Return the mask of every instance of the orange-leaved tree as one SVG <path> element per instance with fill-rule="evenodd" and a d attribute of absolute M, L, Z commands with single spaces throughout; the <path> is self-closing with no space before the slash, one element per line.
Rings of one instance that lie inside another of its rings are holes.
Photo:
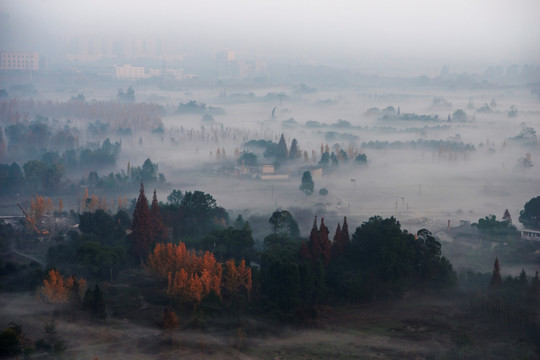
<path fill-rule="evenodd" d="M 182 302 L 189 302 L 197 306 L 204 297 L 212 292 L 221 297 L 220 287 L 221 289 L 222 269 L 221 264 L 217 262 L 213 254 L 206 252 L 202 254 L 198 254 L 193 251 L 187 250 L 184 243 L 180 243 L 177 245 L 169 243 L 158 243 L 148 257 L 146 265 L 148 271 L 160 278 L 167 279 L 167 285 L 166 294 L 172 299 Z"/>
<path fill-rule="evenodd" d="M 87 286 L 86 280 L 83 278 L 78 279 L 72 276 L 64 277 L 57 269 L 51 269 L 47 274 L 47 276 L 44 280 L 43 286 L 39 287 L 38 295 L 42 301 L 50 303 L 66 303 L 75 300 L 80 300 L 83 296 L 86 290 Z"/>

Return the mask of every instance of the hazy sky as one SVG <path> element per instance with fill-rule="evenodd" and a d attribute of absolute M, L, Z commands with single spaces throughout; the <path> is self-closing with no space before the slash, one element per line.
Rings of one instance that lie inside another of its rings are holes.
<path fill-rule="evenodd" d="M 13 34 L 13 30 L 22 31 L 17 40 L 24 48 L 38 43 L 42 50 L 45 43 L 74 35 L 104 35 L 120 38 L 129 36 L 146 38 L 167 37 L 174 39 L 185 52 L 206 52 L 212 54 L 225 47 L 234 50 L 238 58 L 278 60 L 289 59 L 294 63 L 341 65 L 367 69 L 388 66 L 397 69 L 412 66 L 421 67 L 423 63 L 441 64 L 492 63 L 540 63 L 540 0 L 453 0 L 449 1 L 423 0 L 380 0 L 374 1 L 314 0 L 306 1 L 284 0 L 213 0 L 179 1 L 100 0 L 84 1 L 62 0 L 0 0 L 0 12 L 9 14 L 9 25 L 0 27 L 4 33 Z M 4 35 L 0 48 L 8 45 Z"/>

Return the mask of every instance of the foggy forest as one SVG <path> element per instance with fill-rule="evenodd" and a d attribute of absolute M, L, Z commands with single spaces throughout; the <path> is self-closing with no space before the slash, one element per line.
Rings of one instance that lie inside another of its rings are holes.
<path fill-rule="evenodd" d="M 219 1 L 182 2 L 27 0 L 0 1 L 0 359 L 540 359 L 540 38 L 540 4 L 536 1 L 365 1 Z"/>

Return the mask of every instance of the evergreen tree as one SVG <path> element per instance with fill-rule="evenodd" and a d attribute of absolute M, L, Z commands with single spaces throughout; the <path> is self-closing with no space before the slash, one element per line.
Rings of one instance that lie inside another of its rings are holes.
<path fill-rule="evenodd" d="M 315 216 L 312 229 L 311 230 L 309 240 L 309 244 L 308 248 L 310 251 L 310 258 L 313 260 L 319 259 L 322 253 L 322 251 L 319 240 L 319 234 L 317 228 L 317 217 Z"/>
<path fill-rule="evenodd" d="M 155 241 L 158 242 L 165 242 L 167 239 L 167 229 L 162 220 L 161 211 L 159 206 L 155 189 L 154 188 L 152 204 L 151 205 L 150 210 L 152 221 L 154 227 Z"/>
<path fill-rule="evenodd" d="M 291 146 L 289 156 L 290 159 L 295 159 L 298 157 L 298 153 L 299 151 L 297 142 L 296 138 L 293 138 Z"/>
<path fill-rule="evenodd" d="M 279 141 L 278 146 L 278 150 L 276 156 L 279 159 L 286 159 L 288 155 L 288 151 L 285 139 L 284 140 L 284 135 L 282 134 Z"/>
<path fill-rule="evenodd" d="M 342 229 L 342 238 L 343 242 L 345 245 L 349 244 L 350 240 L 350 237 L 348 227 L 347 218 L 345 215 Z"/>
<path fill-rule="evenodd" d="M 333 257 L 335 257 L 340 256 L 343 252 L 344 249 L 342 248 L 343 244 L 342 231 L 339 221 L 333 238 L 332 249 L 332 253 Z"/>
<path fill-rule="evenodd" d="M 499 260 L 496 258 L 494 263 L 494 267 L 492 276 L 490 284 L 490 289 L 495 289 L 499 288 L 502 284 L 502 278 L 500 272 Z"/>
<path fill-rule="evenodd" d="M 328 264 L 331 258 L 331 243 L 329 237 L 329 230 L 324 223 L 324 219 L 322 216 L 319 230 L 318 239 L 320 244 L 321 252 L 321 259 L 325 262 L 323 263 Z"/>
<path fill-rule="evenodd" d="M 146 257 L 147 254 L 151 251 L 154 244 L 155 243 L 154 228 L 148 202 L 144 192 L 144 186 L 141 181 L 140 192 L 133 215 L 132 226 L 132 252 L 134 256 L 141 259 Z"/>

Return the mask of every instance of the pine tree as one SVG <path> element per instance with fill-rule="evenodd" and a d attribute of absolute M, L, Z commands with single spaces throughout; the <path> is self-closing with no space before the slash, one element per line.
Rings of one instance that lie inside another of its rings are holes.
<path fill-rule="evenodd" d="M 144 187 L 141 181 L 140 192 L 133 215 L 132 226 L 132 251 L 133 255 L 141 259 L 146 257 L 146 256 L 151 250 L 155 242 L 154 229 L 152 221 L 152 217 L 148 206 L 148 202 L 144 192 Z"/>
<path fill-rule="evenodd" d="M 150 211 L 154 228 L 155 242 L 165 242 L 167 239 L 167 229 L 162 220 L 161 211 L 159 206 L 155 188 L 154 190 L 152 204 L 151 203 Z"/>
<path fill-rule="evenodd" d="M 279 141 L 278 146 L 278 152 L 275 156 L 279 159 L 286 159 L 288 155 L 288 151 L 285 139 L 284 140 L 284 135 L 282 134 Z"/>
<path fill-rule="evenodd" d="M 499 288 L 502 284 L 502 278 L 500 272 L 499 260 L 496 258 L 494 263 L 494 267 L 492 276 L 490 284 L 490 289 L 495 289 Z"/>

